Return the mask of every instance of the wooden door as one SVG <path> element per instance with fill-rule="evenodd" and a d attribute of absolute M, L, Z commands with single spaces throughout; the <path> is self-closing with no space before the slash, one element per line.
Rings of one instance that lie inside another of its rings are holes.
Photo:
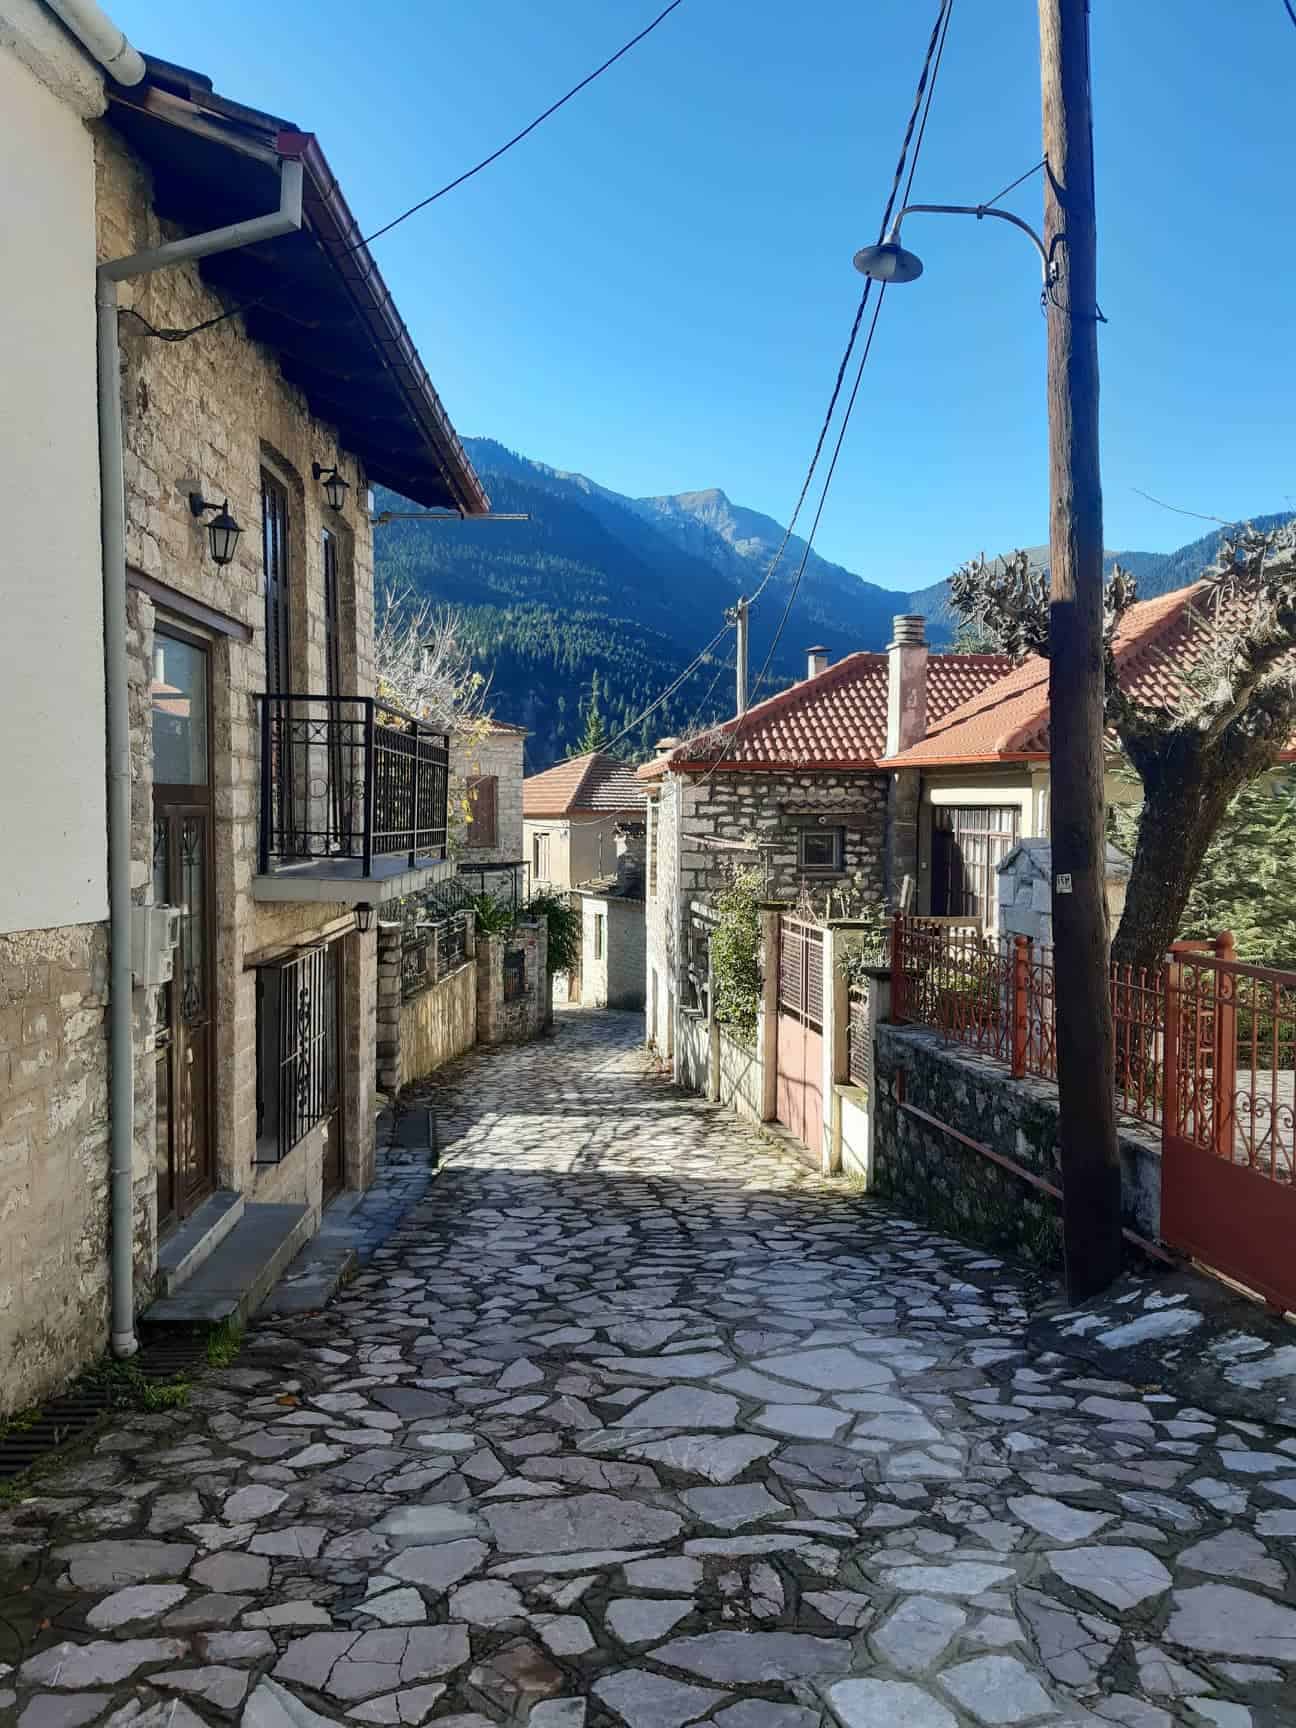
<path fill-rule="evenodd" d="M 214 1187 L 214 929 L 209 674 L 207 646 L 197 639 L 160 629 L 155 632 L 152 701 L 153 809 L 153 885 L 155 902 L 179 907 L 179 942 L 173 957 L 173 977 L 157 993 L 155 1013 L 156 1109 L 156 1165 L 159 1228 L 187 1216 Z"/>

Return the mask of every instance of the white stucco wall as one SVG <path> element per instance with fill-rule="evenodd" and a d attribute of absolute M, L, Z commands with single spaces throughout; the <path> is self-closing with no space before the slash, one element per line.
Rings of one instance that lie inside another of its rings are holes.
<path fill-rule="evenodd" d="M 101 921 L 107 916 L 104 702 L 96 401 L 94 154 L 85 118 L 102 106 L 101 88 L 84 61 L 36 7 L 4 0 L 0 4 L 0 108 L 7 138 L 21 142 L 21 169 L 0 174 L 0 230 L 6 242 L 5 315 L 0 324 L 0 518 L 4 525 L 0 572 L 8 615 L 0 638 L 0 809 L 11 833 L 0 878 L 0 933 Z"/>

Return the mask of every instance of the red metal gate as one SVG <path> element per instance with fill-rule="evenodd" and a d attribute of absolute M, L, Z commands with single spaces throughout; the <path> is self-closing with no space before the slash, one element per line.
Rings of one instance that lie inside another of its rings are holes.
<path fill-rule="evenodd" d="M 1221 938 L 1214 954 L 1176 951 L 1167 969 L 1165 1008 L 1162 1193 L 1162 1235 L 1167 1244 L 1247 1286 L 1281 1309 L 1296 1309 L 1296 1097 L 1296 976 L 1231 961 L 1232 938 Z"/>
<path fill-rule="evenodd" d="M 780 919 L 777 1031 L 777 1118 L 818 1157 L 822 1148 L 823 1110 L 822 1072 L 823 980 L 823 929 L 785 914 Z"/>

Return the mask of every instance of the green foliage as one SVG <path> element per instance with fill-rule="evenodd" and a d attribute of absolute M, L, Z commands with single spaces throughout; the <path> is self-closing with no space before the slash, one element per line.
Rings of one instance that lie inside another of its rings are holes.
<path fill-rule="evenodd" d="M 512 906 L 508 901 L 496 899 L 489 894 L 483 893 L 473 897 L 472 904 L 476 933 L 485 936 L 507 935 L 511 932 L 516 921 Z"/>
<path fill-rule="evenodd" d="M 758 867 L 733 868 L 724 886 L 712 895 L 711 904 L 718 920 L 711 933 L 710 952 L 715 1018 L 748 1046 L 755 1043 L 762 982 L 760 962 L 762 873 Z"/>
<path fill-rule="evenodd" d="M 547 969 L 550 975 L 571 970 L 579 960 L 581 945 L 581 913 L 568 896 L 550 893 L 537 893 L 527 903 L 526 916 L 538 921 L 543 919 L 547 926 Z"/>
<path fill-rule="evenodd" d="M 582 711 L 584 716 L 584 729 L 571 754 L 581 755 L 603 750 L 607 744 L 610 735 L 604 721 L 599 704 L 600 688 L 598 672 L 596 670 L 591 678 L 590 696 Z"/>
<path fill-rule="evenodd" d="M 1291 864 L 1296 845 L 1296 776 L 1282 775 L 1250 782 L 1234 798 L 1213 839 L 1191 892 L 1180 933 L 1182 939 L 1203 939 L 1227 930 L 1234 933 L 1239 957 L 1256 964 L 1280 967 L 1296 967 L 1296 871 Z M 1133 857 L 1141 804 L 1118 804 L 1111 807 L 1110 820 L 1116 846 Z"/>
<path fill-rule="evenodd" d="M 215 1368 L 227 1368 L 237 1357 L 242 1347 L 244 1332 L 242 1325 L 230 1318 L 209 1330 L 206 1340 L 206 1358 L 209 1366 Z"/>
<path fill-rule="evenodd" d="M 90 1377 L 100 1385 L 114 1408 L 129 1408 L 149 1412 L 183 1407 L 188 1401 L 191 1389 L 190 1380 L 178 1374 L 168 1379 L 153 1379 L 147 1376 L 134 1361 L 108 1358 L 90 1371 Z"/>

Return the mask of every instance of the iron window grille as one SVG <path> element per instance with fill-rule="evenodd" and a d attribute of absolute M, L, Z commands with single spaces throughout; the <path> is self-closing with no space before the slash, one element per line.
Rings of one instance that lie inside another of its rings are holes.
<path fill-rule="evenodd" d="M 518 949 L 504 952 L 502 967 L 503 1000 L 506 1002 L 520 1000 L 525 994 L 526 985 L 525 956 L 524 950 Z"/>
<path fill-rule="evenodd" d="M 340 944 L 335 942 L 256 969 L 257 1004 L 256 1077 L 257 1135 L 255 1163 L 278 1164 L 312 1129 L 336 1112 L 339 1090 Z"/>

